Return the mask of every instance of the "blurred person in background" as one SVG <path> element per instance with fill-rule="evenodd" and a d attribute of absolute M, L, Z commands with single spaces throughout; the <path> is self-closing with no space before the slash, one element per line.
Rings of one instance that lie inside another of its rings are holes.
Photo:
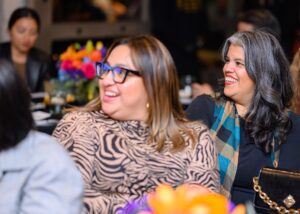
<path fill-rule="evenodd" d="M 237 24 L 237 30 L 238 32 L 247 31 L 262 30 L 272 34 L 273 35 L 280 41 L 281 35 L 281 28 L 279 23 L 277 19 L 269 10 L 265 9 L 253 9 L 241 13 L 238 17 Z"/>
<path fill-rule="evenodd" d="M 238 32 L 249 31 L 260 30 L 265 31 L 272 34 L 273 35 L 280 41 L 281 35 L 281 28 L 279 23 L 277 19 L 269 10 L 265 9 L 253 9 L 251 10 L 245 11 L 239 14 L 236 26 L 237 26 L 237 30 Z M 192 86 L 192 93 L 193 98 L 203 94 L 214 96 L 215 94 L 213 87 L 209 84 L 207 83 L 201 84 L 197 83 L 193 83 Z"/>
<path fill-rule="evenodd" d="M 261 8 L 269 10 L 277 19 L 281 27 L 281 44 L 286 54 L 289 61 L 291 62 L 296 51 L 294 48 L 294 43 L 297 39 L 297 30 L 300 25 L 300 0 L 290 0 L 286 1 L 280 0 L 243 0 L 241 6 L 244 11 Z"/>
<path fill-rule="evenodd" d="M 80 174 L 74 163 L 64 148 L 55 141 L 51 136 L 38 132 L 34 130 L 34 121 L 30 109 L 30 94 L 27 87 L 17 74 L 11 64 L 5 60 L 0 59 L 0 160 L 0 214 L 7 214 L 32 213 L 49 213 L 80 214 L 82 207 L 83 182 Z"/>
<path fill-rule="evenodd" d="M 40 18 L 38 14 L 35 10 L 25 7 L 15 9 L 9 19 L 8 25 L 8 29 L 10 40 L 11 41 L 0 44 L 0 58 L 5 59 L 12 63 L 19 76 L 25 81 L 31 92 L 38 92 L 44 90 L 44 81 L 50 77 L 52 71 L 50 56 L 41 50 L 34 47 L 39 35 L 39 32 L 41 27 Z"/>

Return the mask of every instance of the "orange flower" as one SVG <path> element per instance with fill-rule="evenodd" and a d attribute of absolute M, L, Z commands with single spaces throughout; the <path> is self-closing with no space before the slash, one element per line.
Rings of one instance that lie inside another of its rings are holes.
<path fill-rule="evenodd" d="M 152 214 L 230 214 L 230 202 L 225 196 L 212 192 L 206 188 L 199 185 L 191 185 L 188 184 L 180 186 L 175 189 L 168 185 L 161 185 L 157 187 L 155 192 L 149 194 L 148 199 L 148 204 L 152 210 Z M 231 214 L 245 214 L 247 209 L 242 205 L 240 205 L 235 208 Z"/>
<path fill-rule="evenodd" d="M 102 58 L 101 52 L 97 50 L 94 50 L 89 54 L 89 59 L 90 57 L 91 61 L 96 62 L 101 60 Z"/>

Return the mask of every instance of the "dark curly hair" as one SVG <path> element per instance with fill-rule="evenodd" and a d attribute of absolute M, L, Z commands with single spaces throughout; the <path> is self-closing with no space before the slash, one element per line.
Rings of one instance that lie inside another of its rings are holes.
<path fill-rule="evenodd" d="M 289 63 L 279 42 L 274 36 L 269 33 L 261 31 L 256 31 L 254 32 L 239 32 L 235 33 L 225 41 L 222 51 L 222 56 L 225 60 L 230 45 L 233 44 L 241 46 L 243 48 L 245 56 L 245 66 L 249 76 L 254 82 L 256 87 L 252 101 L 245 116 L 246 126 L 246 130 L 251 140 L 266 153 L 272 152 L 272 141 L 275 140 L 276 145 L 278 145 L 285 142 L 287 134 L 292 127 L 292 123 L 288 115 L 287 110 L 290 106 L 293 95 L 293 85 L 289 67 Z M 220 96 L 227 99 L 223 93 Z"/>

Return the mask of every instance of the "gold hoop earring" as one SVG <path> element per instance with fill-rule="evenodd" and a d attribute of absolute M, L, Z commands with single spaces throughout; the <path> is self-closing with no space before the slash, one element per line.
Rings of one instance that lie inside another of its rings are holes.
<path fill-rule="evenodd" d="M 148 102 L 146 105 L 147 110 L 148 108 L 149 110 L 150 105 Z"/>

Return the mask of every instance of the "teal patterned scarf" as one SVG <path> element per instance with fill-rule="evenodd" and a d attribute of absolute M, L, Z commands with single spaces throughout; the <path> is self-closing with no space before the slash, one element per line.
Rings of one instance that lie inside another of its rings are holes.
<path fill-rule="evenodd" d="M 214 116 L 216 120 L 212 126 L 211 129 L 212 136 L 215 142 L 218 153 L 219 169 L 220 175 L 221 189 L 221 193 L 230 199 L 230 191 L 236 174 L 237 168 L 239 151 L 240 139 L 240 126 L 238 114 L 235 107 L 234 103 L 230 101 L 227 101 L 223 104 L 216 104 L 214 112 Z"/>

